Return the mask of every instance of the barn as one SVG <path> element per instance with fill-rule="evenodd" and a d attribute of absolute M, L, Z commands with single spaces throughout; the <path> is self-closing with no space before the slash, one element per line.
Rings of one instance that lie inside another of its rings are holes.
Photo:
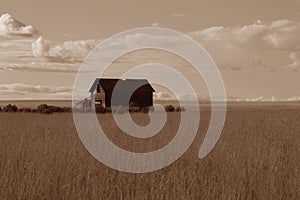
<path fill-rule="evenodd" d="M 153 93 L 155 91 L 147 79 L 117 79 L 101 78 L 97 78 L 93 83 L 89 91 L 91 95 L 91 101 L 95 102 L 96 106 L 98 103 L 104 107 L 118 106 L 123 105 L 121 106 L 127 106 L 131 104 L 138 106 L 143 107 L 153 106 Z M 132 90 L 132 88 L 136 88 L 135 89 L 129 101 L 124 105 L 124 102 L 116 100 L 113 106 L 111 101 L 112 97 L 113 91 L 117 83 L 119 87 L 118 97 L 127 96 Z"/>

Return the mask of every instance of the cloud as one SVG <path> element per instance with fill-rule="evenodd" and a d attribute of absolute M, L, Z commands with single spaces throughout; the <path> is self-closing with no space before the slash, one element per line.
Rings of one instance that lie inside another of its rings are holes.
<path fill-rule="evenodd" d="M 268 32 L 264 35 L 263 39 L 267 44 L 268 45 L 273 48 L 284 49 L 296 49 L 300 47 L 300 36 L 299 38 L 300 32 L 300 23 L 295 22 L 288 20 L 280 20 L 272 22 L 268 27 Z"/>
<path fill-rule="evenodd" d="M 153 94 L 153 98 L 157 100 L 172 100 L 176 99 L 174 95 L 173 95 L 168 92 L 156 92 Z"/>
<path fill-rule="evenodd" d="M 189 33 L 191 37 L 198 41 L 206 48 L 220 68 L 220 70 L 226 70 L 238 72 L 265 71 L 277 71 L 284 68 L 290 62 L 288 56 L 292 50 L 300 46 L 300 40 L 298 36 L 300 33 L 300 24 L 289 20 L 279 20 L 269 23 L 264 23 L 258 20 L 251 24 L 228 27 L 220 26 L 216 26 L 201 30 Z M 81 41 L 68 41 L 51 48 L 47 53 L 48 57 L 61 59 L 62 62 L 66 62 L 81 63 L 90 51 L 100 42 L 96 40 L 83 40 Z M 148 46 L 156 42 L 163 42 L 172 45 L 186 45 L 182 41 L 178 41 L 178 38 L 173 38 L 166 35 L 162 36 L 155 36 L 143 33 L 129 35 L 123 40 L 117 40 L 111 43 L 109 50 L 117 50 L 129 45 L 133 46 L 138 45 Z M 159 26 L 159 23 L 153 23 L 153 26 Z M 283 48 L 287 50 L 282 51 Z"/>
<path fill-rule="evenodd" d="M 73 89 L 69 87 L 48 86 L 44 86 L 36 85 L 36 86 L 19 83 L 14 83 L 16 84 L 0 84 L 0 92 L 15 92 L 27 94 L 28 93 L 45 93 L 49 94 L 58 93 L 72 93 Z"/>
<path fill-rule="evenodd" d="M 99 41 L 95 40 L 81 40 L 77 41 L 67 41 L 61 44 L 54 47 L 50 48 L 48 56 L 59 58 L 67 62 L 82 62 L 84 59 L 93 48 L 95 48 Z"/>
<path fill-rule="evenodd" d="M 70 100 L 72 97 L 72 88 L 68 87 L 49 86 L 31 85 L 24 84 L 20 83 L 17 83 L 13 84 L 0 84 L 0 99 L 5 100 L 17 99 L 22 100 L 27 99 L 27 100 L 48 99 L 61 99 Z"/>
<path fill-rule="evenodd" d="M 0 63 L 0 71 L 17 71 L 36 72 L 49 72 L 68 73 L 76 73 L 79 67 L 79 65 L 78 64 L 68 63 L 56 63 L 58 62 L 51 63 L 47 63 L 50 57 L 45 58 L 47 61 L 46 63 L 42 61 L 34 61 L 28 64 L 16 64 Z"/>
<path fill-rule="evenodd" d="M 171 16 L 176 17 L 185 17 L 187 15 L 183 13 L 175 13 Z"/>
<path fill-rule="evenodd" d="M 276 71 L 285 70 L 285 66 L 294 67 L 298 65 L 297 58 L 293 58 L 293 54 L 300 45 L 299 28 L 299 23 L 287 20 L 279 20 L 269 23 L 264 23 L 259 20 L 251 24 L 232 26 L 227 27 L 223 26 L 214 26 L 201 30 L 188 33 L 194 39 L 204 46 L 222 71 L 246 72 L 261 71 Z M 77 70 L 79 65 L 93 48 L 101 41 L 99 40 L 89 40 L 67 41 L 60 44 L 54 41 L 44 40 L 41 36 L 35 40 L 32 38 L 26 38 L 0 41 L 0 55 L 1 59 L 0 70 L 9 70 L 52 71 L 73 72 Z M 118 50 L 130 45 L 134 47 L 140 45 L 146 46 L 151 45 L 156 42 L 163 42 L 168 45 L 187 45 L 175 38 L 172 38 L 166 35 L 159 36 L 155 36 L 144 33 L 138 33 L 127 36 L 124 40 L 115 40 L 108 49 L 107 54 L 109 57 L 111 51 Z M 137 59 L 143 60 L 145 57 L 138 57 Z M 160 26 L 154 22 L 153 26 Z M 136 59 L 134 63 L 139 63 Z M 161 57 L 157 59 L 166 59 Z M 128 62 L 134 62 L 130 59 Z"/>
<path fill-rule="evenodd" d="M 0 36 L 6 37 L 9 36 L 32 36 L 37 33 L 37 29 L 36 31 L 31 25 L 26 25 L 19 21 L 15 19 L 9 14 L 2 14 L 0 18 Z"/>
<path fill-rule="evenodd" d="M 300 101 L 300 96 L 295 96 L 297 97 L 292 97 L 285 99 L 288 101 Z"/>
<path fill-rule="evenodd" d="M 70 100 L 72 97 L 72 90 L 74 90 L 70 87 L 47 86 L 33 85 L 29 85 L 20 83 L 17 83 L 13 84 L 0 84 L 0 99 L 4 100 L 8 100 L 17 99 L 22 100 L 26 99 L 28 100 L 47 99 L 61 99 Z"/>
<path fill-rule="evenodd" d="M 154 22 L 152 24 L 153 27 L 157 27 L 161 25 L 158 24 L 160 23 Z"/>
<path fill-rule="evenodd" d="M 34 56 L 36 57 L 40 57 L 45 55 L 48 54 L 49 48 L 49 47 L 44 41 L 42 37 L 40 36 L 37 40 L 32 43 L 32 51 Z"/>
<path fill-rule="evenodd" d="M 238 44 L 244 46 L 250 47 L 254 47 L 282 49 L 294 49 L 300 47 L 300 40 L 299 36 L 300 32 L 300 23 L 287 20 L 280 20 L 274 21 L 268 24 L 264 24 L 259 20 L 254 23 L 249 25 L 228 27 L 218 26 L 211 27 L 203 30 L 193 32 L 191 35 L 205 42 L 210 42 L 212 41 L 217 42 Z"/>
<path fill-rule="evenodd" d="M 289 61 L 288 56 L 291 52 L 300 47 L 300 23 L 287 20 L 279 20 L 268 23 L 264 23 L 258 20 L 254 23 L 248 25 L 227 27 L 221 26 L 216 26 L 197 31 L 190 33 L 190 36 L 197 40 L 205 47 L 215 60 L 219 67 L 230 70 L 247 71 L 253 71 L 262 70 L 269 71 L 283 69 Z"/>
<path fill-rule="evenodd" d="M 66 61 L 77 62 L 82 62 L 83 60 L 92 49 L 95 48 L 98 43 L 98 41 L 96 40 L 80 40 L 78 41 L 68 41 L 54 47 L 49 50 L 49 55 L 54 57 L 58 57 L 61 58 Z"/>
<path fill-rule="evenodd" d="M 37 40 L 32 43 L 32 52 L 35 57 L 44 57 L 47 61 L 51 62 L 66 63 L 64 62 L 75 63 L 81 63 L 88 54 L 94 48 L 95 48 L 99 41 L 95 40 L 88 40 L 68 41 L 64 42 L 55 46 L 50 47 L 50 45 L 46 44 L 46 43 L 41 36 L 37 39 Z"/>
<path fill-rule="evenodd" d="M 289 58 L 291 62 L 287 67 L 296 70 L 296 68 L 300 67 L 300 52 L 293 52 L 289 54 Z"/>
<path fill-rule="evenodd" d="M 246 99 L 239 98 L 232 100 L 235 101 L 245 101 L 260 102 L 260 101 L 265 102 L 270 102 L 287 101 L 300 101 L 300 96 L 291 97 L 285 98 L 278 98 L 274 96 L 270 97 L 258 96 L 260 97 L 252 98 L 253 99 L 249 98 L 244 98 Z"/>

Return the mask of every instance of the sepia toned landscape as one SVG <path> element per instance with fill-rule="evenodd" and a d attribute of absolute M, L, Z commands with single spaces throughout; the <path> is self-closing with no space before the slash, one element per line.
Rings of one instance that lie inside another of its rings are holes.
<path fill-rule="evenodd" d="M 300 200 L 300 0 L 129 0 L 124 1 L 116 0 L 51 0 L 1 1 L 0 22 L 0 200 L 166 200 Z"/>
<path fill-rule="evenodd" d="M 50 115 L 34 113 L 0 113 L 0 199 L 150 199 L 300 199 L 300 193 L 300 147 L 300 139 L 299 135 L 300 125 L 300 104 L 296 102 L 268 103 L 229 103 L 225 125 L 219 141 L 211 153 L 203 159 L 198 159 L 198 153 L 209 122 L 210 114 L 210 108 L 208 104 L 200 104 L 201 112 L 201 119 L 199 131 L 191 147 L 181 158 L 166 168 L 150 173 L 135 174 L 125 173 L 111 169 L 98 161 L 89 154 L 81 142 L 76 131 L 71 113 L 55 113 Z M 181 112 L 168 112 L 168 118 L 164 129 L 158 134 L 144 141 L 127 136 L 119 130 L 112 118 L 111 113 L 98 114 L 99 122 L 111 140 L 119 146 L 130 151 L 145 152 L 160 148 L 169 142 L 176 133 Z M 131 113 L 137 124 L 146 125 L 149 120 L 146 113 Z M 53 105 L 67 105 L 62 102 L 58 104 Z M 37 102 L 26 102 L 32 105 Z"/>

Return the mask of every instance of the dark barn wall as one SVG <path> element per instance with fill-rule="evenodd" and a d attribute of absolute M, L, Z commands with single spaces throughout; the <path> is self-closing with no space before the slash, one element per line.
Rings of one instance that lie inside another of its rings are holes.
<path fill-rule="evenodd" d="M 112 96 L 111 92 L 107 91 L 106 93 L 105 91 L 105 107 L 111 107 L 111 96 Z"/>
<path fill-rule="evenodd" d="M 143 92 L 145 91 L 139 92 L 140 91 L 136 92 L 132 95 L 131 100 L 132 101 L 137 103 L 141 106 L 144 107 L 151 106 L 153 105 L 153 101 L 152 99 L 153 95 L 152 92 Z"/>
<path fill-rule="evenodd" d="M 129 105 L 130 102 L 134 102 L 138 104 L 138 105 L 142 107 L 153 106 L 153 95 L 152 91 L 150 92 L 142 91 L 136 90 L 131 97 L 129 102 L 122 102 L 120 98 L 119 102 L 118 99 L 115 101 L 115 105 L 113 106 L 117 106 L 121 105 L 125 106 Z M 112 97 L 112 93 L 111 91 L 107 91 L 106 93 L 105 91 L 105 107 L 110 107 L 112 106 L 111 101 Z M 124 93 L 120 93 L 120 96 L 126 96 L 127 93 L 125 91 Z"/>

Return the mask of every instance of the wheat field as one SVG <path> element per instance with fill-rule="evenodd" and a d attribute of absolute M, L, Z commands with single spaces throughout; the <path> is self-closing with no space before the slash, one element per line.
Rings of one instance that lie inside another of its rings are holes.
<path fill-rule="evenodd" d="M 71 113 L 63 113 L 47 115 L 28 113 L 0 113 L 0 199 L 140 199 L 296 199 L 300 199 L 300 106 L 294 106 L 231 106 L 228 111 L 224 129 L 218 143 L 211 153 L 202 160 L 197 157 L 206 130 L 209 122 L 210 112 L 204 109 L 201 113 L 201 122 L 197 137 L 188 151 L 179 159 L 168 167 L 154 172 L 141 174 L 132 174 L 116 171 L 104 165 L 91 156 L 82 144 L 76 132 Z M 170 141 L 176 132 L 178 125 L 179 113 L 168 113 L 168 119 L 165 127 L 158 135 L 146 140 L 131 138 L 119 130 L 108 113 L 98 115 L 99 122 L 108 133 L 108 137 L 119 146 L 130 151 L 145 152 L 162 147 Z M 133 113 L 133 117 L 138 124 L 146 124 L 149 120 L 146 113 Z"/>

